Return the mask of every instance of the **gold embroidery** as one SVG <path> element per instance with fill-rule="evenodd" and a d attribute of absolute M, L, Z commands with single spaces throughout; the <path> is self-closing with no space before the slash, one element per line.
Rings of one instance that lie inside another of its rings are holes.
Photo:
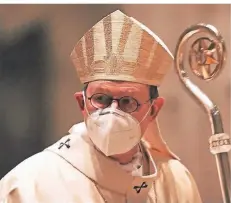
<path fill-rule="evenodd" d="M 81 82 L 84 83 L 96 80 L 118 80 L 136 82 L 151 85 L 159 86 L 172 64 L 173 58 L 170 52 L 159 38 L 142 24 L 119 11 L 115 11 L 104 18 L 89 30 L 77 44 L 71 54 L 72 60 L 75 66 Z"/>

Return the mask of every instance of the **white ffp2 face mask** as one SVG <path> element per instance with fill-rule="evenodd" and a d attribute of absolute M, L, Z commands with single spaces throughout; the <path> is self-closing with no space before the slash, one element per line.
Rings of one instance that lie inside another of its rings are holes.
<path fill-rule="evenodd" d="M 120 110 L 109 107 L 104 109 L 99 109 L 91 114 L 89 114 L 87 108 L 88 118 L 85 120 L 88 132 L 90 138 L 96 147 L 107 156 L 113 156 L 111 155 L 121 154 L 125 153 L 129 151 L 136 145 L 140 142 L 142 136 L 141 132 L 140 123 L 146 118 L 151 108 L 151 106 L 141 122 L 139 122 L 133 117 L 131 115 Z M 85 107 L 86 109 L 86 104 Z"/>

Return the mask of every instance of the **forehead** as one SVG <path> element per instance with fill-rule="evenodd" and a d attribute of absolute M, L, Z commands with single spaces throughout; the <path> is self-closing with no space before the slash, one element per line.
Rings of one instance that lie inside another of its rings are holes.
<path fill-rule="evenodd" d="M 97 91 L 101 90 L 102 91 L 106 91 L 122 93 L 124 92 L 129 93 L 146 93 L 146 91 L 148 91 L 147 85 L 138 83 L 121 81 L 102 81 L 98 80 L 100 81 L 94 81 L 89 83 L 88 85 L 88 89 L 91 91 Z"/>

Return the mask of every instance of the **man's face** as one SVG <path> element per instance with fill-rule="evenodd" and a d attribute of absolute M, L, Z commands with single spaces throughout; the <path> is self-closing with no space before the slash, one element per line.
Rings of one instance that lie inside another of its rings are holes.
<path fill-rule="evenodd" d="M 142 135 L 145 131 L 147 129 L 148 125 L 157 114 L 163 103 L 163 99 L 159 98 L 153 101 L 150 100 L 149 90 L 149 86 L 142 84 L 130 82 L 108 81 L 95 81 L 89 83 L 86 92 L 85 100 L 86 102 L 86 108 L 82 104 L 82 94 L 76 94 L 77 101 L 78 101 L 84 117 L 86 119 L 88 115 L 87 110 L 90 114 L 98 109 L 94 106 L 93 106 L 91 102 L 88 98 L 92 97 L 92 95 L 98 94 L 102 94 L 107 95 L 114 98 L 114 99 L 118 99 L 124 97 L 131 97 L 135 99 L 140 105 L 135 111 L 130 113 L 138 122 L 143 122 L 140 124 Z M 117 108 L 121 111 L 118 101 L 113 101 L 111 105 L 113 108 Z M 142 120 L 147 113 L 146 119 Z"/>

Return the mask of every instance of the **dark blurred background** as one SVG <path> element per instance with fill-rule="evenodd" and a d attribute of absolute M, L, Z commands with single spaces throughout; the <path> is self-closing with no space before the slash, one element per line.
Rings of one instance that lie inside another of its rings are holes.
<path fill-rule="evenodd" d="M 180 34 L 190 25 L 201 22 L 213 24 L 222 33 L 227 45 L 228 56 L 225 68 L 219 77 L 214 81 L 206 83 L 196 78 L 193 78 L 196 83 L 219 106 L 223 119 L 225 131 L 230 134 L 230 27 L 230 5 L 224 5 L 0 5 L 0 128 L 0 178 L 20 162 L 33 154 L 42 150 L 66 134 L 71 126 L 76 123 L 82 121 L 81 115 L 73 96 L 74 93 L 82 88 L 69 56 L 75 44 L 87 30 L 109 13 L 119 9 L 143 23 L 161 37 L 173 53 Z M 182 160 L 192 173 L 198 185 L 204 203 L 222 203 L 220 189 L 215 161 L 208 148 L 208 139 L 211 133 L 209 120 L 204 110 L 190 96 L 181 85 L 173 68 L 166 78 L 160 90 L 161 96 L 165 97 L 166 103 L 160 115 L 160 126 L 165 139 L 172 149 Z"/>

